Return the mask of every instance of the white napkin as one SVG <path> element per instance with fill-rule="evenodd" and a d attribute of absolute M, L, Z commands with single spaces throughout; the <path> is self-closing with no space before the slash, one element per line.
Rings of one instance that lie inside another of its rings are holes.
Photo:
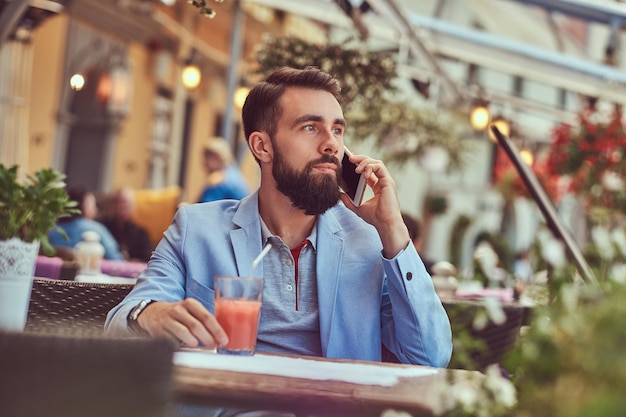
<path fill-rule="evenodd" d="M 216 354 L 210 351 L 194 349 L 186 349 L 174 353 L 174 365 L 181 366 L 260 374 L 273 375 L 296 378 L 319 380 L 332 380 L 367 385 L 394 386 L 401 377 L 417 377 L 431 375 L 438 373 L 438 369 L 417 366 L 403 367 L 381 365 L 373 362 L 369 364 L 357 363 L 335 362 L 306 359 L 258 354 L 248 357 L 244 356 L 224 355 Z"/>

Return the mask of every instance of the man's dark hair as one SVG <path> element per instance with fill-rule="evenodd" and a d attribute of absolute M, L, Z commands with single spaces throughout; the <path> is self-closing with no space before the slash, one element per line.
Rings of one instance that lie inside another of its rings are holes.
<path fill-rule="evenodd" d="M 296 87 L 328 91 L 340 102 L 340 87 L 338 81 L 333 77 L 315 67 L 307 67 L 303 69 L 296 69 L 284 66 L 268 76 L 265 81 L 255 86 L 249 93 L 245 101 L 242 111 L 242 117 L 244 132 L 246 139 L 255 131 L 266 131 L 271 137 L 276 133 L 278 120 L 283 112 L 278 102 L 287 87 Z"/>

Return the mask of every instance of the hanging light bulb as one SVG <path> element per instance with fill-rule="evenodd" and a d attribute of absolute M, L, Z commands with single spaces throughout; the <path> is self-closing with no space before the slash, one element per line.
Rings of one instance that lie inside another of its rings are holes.
<path fill-rule="evenodd" d="M 199 67 L 193 64 L 189 63 L 183 68 L 182 74 L 182 81 L 184 86 L 189 89 L 194 89 L 200 84 L 201 80 L 201 73 Z"/>
<path fill-rule="evenodd" d="M 112 87 L 112 80 L 111 75 L 108 71 L 101 74 L 96 91 L 96 95 L 98 99 L 101 103 L 107 103 L 111 97 Z"/>
<path fill-rule="evenodd" d="M 531 150 L 527 148 L 524 148 L 520 150 L 520 155 L 521 159 L 529 166 L 532 166 L 534 161 L 534 156 Z"/>
<path fill-rule="evenodd" d="M 472 108 L 470 115 L 470 124 L 474 131 L 484 131 L 488 127 L 490 120 L 490 113 L 486 105 L 482 104 L 478 104 Z"/>
<path fill-rule="evenodd" d="M 493 120 L 491 124 L 495 126 L 504 136 L 508 137 L 510 134 L 510 124 L 508 120 L 501 116 L 496 116 Z M 497 142 L 497 139 L 489 128 L 488 134 L 489 132 L 489 137 L 493 142 Z"/>
<path fill-rule="evenodd" d="M 250 91 L 250 88 L 243 86 L 241 86 L 235 91 L 234 96 L 234 103 L 237 109 L 240 110 L 242 109 L 246 99 Z"/>
<path fill-rule="evenodd" d="M 75 73 L 70 79 L 70 87 L 75 91 L 81 91 L 83 88 L 85 84 L 85 79 L 83 75 L 79 73 Z"/>

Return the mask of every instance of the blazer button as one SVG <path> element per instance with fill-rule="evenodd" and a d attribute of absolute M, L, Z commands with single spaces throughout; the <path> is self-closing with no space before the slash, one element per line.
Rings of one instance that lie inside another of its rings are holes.
<path fill-rule="evenodd" d="M 406 278 L 408 281 L 412 280 L 412 272 L 407 272 L 406 277 Z"/>

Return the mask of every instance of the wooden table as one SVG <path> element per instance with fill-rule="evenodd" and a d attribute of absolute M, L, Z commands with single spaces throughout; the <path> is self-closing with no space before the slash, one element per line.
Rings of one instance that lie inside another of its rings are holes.
<path fill-rule="evenodd" d="M 265 410 L 285 410 L 293 412 L 300 416 L 314 415 L 319 416 L 380 416 L 384 410 L 390 409 L 407 411 L 414 416 L 433 416 L 442 408 L 442 398 L 458 385 L 473 383 L 472 378 L 482 378 L 482 373 L 461 370 L 450 370 L 392 364 L 304 357 L 306 368 L 317 363 L 327 366 L 331 363 L 342 364 L 359 364 L 372 367 L 374 374 L 405 371 L 415 372 L 417 367 L 431 374 L 409 377 L 399 377 L 394 384 L 361 383 L 330 379 L 323 380 L 306 377 L 264 374 L 233 370 L 204 368 L 178 365 L 175 356 L 174 388 L 178 401 L 185 403 Z M 456 381 L 452 387 L 446 385 L 447 377 L 453 377 Z M 258 354 L 255 358 L 266 356 Z"/>

